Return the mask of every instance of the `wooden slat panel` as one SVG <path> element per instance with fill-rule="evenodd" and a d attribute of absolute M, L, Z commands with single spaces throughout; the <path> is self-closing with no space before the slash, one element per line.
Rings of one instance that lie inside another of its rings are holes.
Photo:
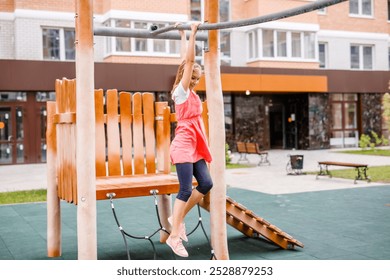
<path fill-rule="evenodd" d="M 156 148 L 157 168 L 158 172 L 163 172 L 164 170 L 164 140 L 163 136 L 164 128 L 164 121 L 163 117 L 164 109 L 167 105 L 167 102 L 156 102 L 155 104 L 156 120 Z"/>
<path fill-rule="evenodd" d="M 57 189 L 58 197 L 63 200 L 63 194 L 62 185 L 63 187 L 62 180 L 63 180 L 61 174 L 60 170 L 61 166 L 61 163 L 59 159 L 60 157 L 59 153 L 60 153 L 59 149 L 61 146 L 61 140 L 58 134 L 60 134 L 60 126 L 57 126 L 56 129 L 57 133 L 56 134 L 56 146 L 57 154 L 56 163 Z M 60 113 L 61 112 L 60 108 L 61 104 L 62 92 L 62 80 L 57 79 L 55 82 L 56 99 L 55 108 L 56 113 Z"/>
<path fill-rule="evenodd" d="M 121 127 L 122 147 L 122 155 L 123 175 L 133 175 L 132 158 L 132 141 L 131 120 L 132 116 L 131 115 L 131 94 L 127 92 L 120 92 L 120 116 L 121 114 L 120 123 Z"/>
<path fill-rule="evenodd" d="M 77 180 L 76 173 L 76 129 L 75 124 L 64 123 L 64 124 L 57 124 L 57 168 L 59 197 L 69 202 L 73 202 L 73 193 L 76 192 L 76 184 Z M 56 107 L 57 114 L 75 112 L 75 80 L 64 79 L 56 83 L 57 98 Z"/>
<path fill-rule="evenodd" d="M 119 135 L 118 112 L 118 97 L 116 88 L 111 90 L 107 90 L 106 95 L 107 119 L 107 140 L 108 162 L 108 172 L 110 176 L 117 175 L 121 175 L 120 156 L 120 140 Z"/>
<path fill-rule="evenodd" d="M 209 122 L 208 111 L 207 102 L 202 102 L 203 111 L 202 113 L 202 117 L 205 129 L 205 131 L 207 139 L 209 139 Z"/>
<path fill-rule="evenodd" d="M 167 103 L 167 105 L 164 109 L 163 118 L 163 126 L 164 128 L 162 137 L 164 142 L 163 146 L 164 152 L 164 173 L 167 174 L 171 173 L 170 149 L 170 145 L 171 141 L 170 136 L 171 138 L 171 123 L 170 118 L 171 114 L 170 112 L 170 108 Z"/>
<path fill-rule="evenodd" d="M 104 98 L 102 89 L 97 89 L 99 90 L 95 90 L 95 135 L 96 151 L 95 149 L 96 157 L 96 176 L 106 176 L 106 140 L 105 136 L 104 117 Z"/>
<path fill-rule="evenodd" d="M 72 164 L 71 165 L 71 169 L 68 175 L 66 175 L 70 177 L 71 183 L 69 193 L 69 202 L 73 202 L 73 203 L 77 204 L 77 177 L 76 148 L 76 123 L 71 123 L 73 124 L 69 124 L 70 128 L 70 144 L 69 144 L 71 151 L 69 151 L 71 159 Z M 76 112 L 76 81 L 77 80 L 73 79 L 69 81 L 68 92 L 69 108 L 69 112 L 74 113 Z"/>
<path fill-rule="evenodd" d="M 149 93 L 143 93 L 142 98 L 144 127 L 145 151 L 146 167 L 147 173 L 156 173 L 156 167 L 155 162 L 156 158 L 155 151 L 156 144 L 154 123 L 155 123 L 154 103 L 154 99 L 153 94 Z"/>
<path fill-rule="evenodd" d="M 134 150 L 134 168 L 135 174 L 145 174 L 144 153 L 143 137 L 142 104 L 142 95 L 138 92 L 133 95 L 133 132 L 134 138 L 133 136 Z"/>

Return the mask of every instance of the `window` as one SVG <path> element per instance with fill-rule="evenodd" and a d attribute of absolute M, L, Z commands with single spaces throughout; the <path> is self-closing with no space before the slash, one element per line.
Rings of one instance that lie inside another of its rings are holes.
<path fill-rule="evenodd" d="M 279 30 L 275 30 L 264 29 L 262 32 L 262 57 L 268 58 L 273 57 L 283 58 L 306 59 L 315 59 L 316 52 L 315 49 L 316 36 L 314 32 L 285 31 Z"/>
<path fill-rule="evenodd" d="M 230 65 L 231 60 L 231 56 L 230 49 L 231 49 L 230 44 L 230 32 L 228 31 L 220 31 L 220 42 L 221 60 L 221 65 Z"/>
<path fill-rule="evenodd" d="M 327 43 L 319 43 L 318 47 L 319 49 L 319 67 L 322 68 L 327 68 Z"/>
<path fill-rule="evenodd" d="M 161 55 L 180 54 L 180 40 L 167 40 L 157 39 L 137 38 L 115 37 L 106 37 L 105 40 L 106 50 L 105 50 L 107 54 L 113 53 L 117 54 L 122 53 L 126 54 L 133 53 L 145 53 L 149 56 L 151 54 L 161 56 Z M 159 28 L 163 28 L 168 25 L 172 25 L 174 23 L 155 23 L 140 21 L 133 21 L 125 19 L 109 19 L 102 24 L 107 27 L 114 26 L 120 28 L 130 28 L 146 30 L 150 29 L 151 25 L 155 25 Z"/>
<path fill-rule="evenodd" d="M 74 44 L 75 40 L 75 33 L 74 29 L 60 28 L 43 28 L 42 31 L 43 53 L 43 59 L 56 60 L 75 60 L 75 48 Z"/>
<path fill-rule="evenodd" d="M 116 43 L 116 51 L 121 52 L 130 52 L 131 50 L 131 40 L 130 38 L 120 37 L 115 37 Z M 115 23 L 115 27 L 124 28 L 130 28 L 130 21 L 128 20 L 116 20 Z"/>
<path fill-rule="evenodd" d="M 351 45 L 350 48 L 350 53 L 351 69 L 361 69 L 359 70 L 368 69 L 373 69 L 373 46 L 361 45 Z"/>
<path fill-rule="evenodd" d="M 135 38 L 134 40 L 135 42 L 135 47 L 134 51 L 141 52 L 146 52 L 147 50 L 147 41 L 148 39 Z M 134 22 L 134 28 L 137 29 L 147 29 L 147 23 L 145 22 Z"/>
<path fill-rule="evenodd" d="M 338 147 L 354 147 L 358 145 L 358 110 L 357 106 L 358 102 L 357 94 L 346 94 L 339 93 L 330 95 L 332 116 L 332 130 L 331 132 L 332 136 L 330 142 L 331 146 Z"/>
<path fill-rule="evenodd" d="M 167 47 L 166 44 L 166 40 L 159 39 L 155 39 L 154 41 L 153 39 L 153 51 L 156 52 L 162 52 L 162 53 L 166 52 Z M 166 25 L 167 24 L 156 23 L 155 25 L 160 29 L 164 28 Z"/>
<path fill-rule="evenodd" d="M 297 32 L 293 32 L 291 33 L 292 47 L 292 57 L 300 57 L 302 56 L 301 37 L 301 33 Z"/>
<path fill-rule="evenodd" d="M 230 49 L 231 51 L 230 42 L 230 31 L 221 30 L 220 33 L 220 41 L 221 61 L 221 65 L 230 65 L 231 63 L 231 56 Z M 219 0 L 220 22 L 226 22 L 230 20 L 230 0 Z"/>
<path fill-rule="evenodd" d="M 196 21 L 201 21 L 202 19 L 201 14 L 202 16 L 202 9 L 201 0 L 191 0 L 191 20 Z"/>
<path fill-rule="evenodd" d="M 315 57 L 315 34 L 312 32 L 304 32 L 304 47 L 305 45 L 304 52 L 304 58 L 309 59 L 314 59 Z"/>
<path fill-rule="evenodd" d="M 388 67 L 390 71 L 390 47 L 388 47 Z"/>
<path fill-rule="evenodd" d="M 249 32 L 248 36 L 249 54 L 249 58 L 252 59 L 258 57 L 258 41 L 257 30 L 255 30 L 250 32 Z"/>
<path fill-rule="evenodd" d="M 271 30 L 263 30 L 263 42 L 262 46 L 263 50 L 263 57 L 274 57 L 274 42 L 273 31 Z"/>
<path fill-rule="evenodd" d="M 231 63 L 230 44 L 231 32 L 227 30 L 220 30 L 220 37 L 221 65 L 230 65 Z M 203 11 L 207 1 L 203 0 L 190 0 L 190 17 L 192 21 L 204 21 L 204 16 L 202 11 Z M 219 0 L 219 18 L 220 22 L 228 22 L 230 19 L 230 4 L 231 0 Z M 196 61 L 201 65 L 204 46 L 203 48 L 203 42 L 197 41 L 196 44 Z"/>
<path fill-rule="evenodd" d="M 280 57 L 287 57 L 287 34 L 286 32 L 278 31 L 276 32 L 277 36 L 277 56 Z"/>
<path fill-rule="evenodd" d="M 365 16 L 371 16 L 373 15 L 373 11 L 372 0 L 350 0 L 349 3 L 349 11 L 350 15 Z"/>
<path fill-rule="evenodd" d="M 387 3 L 387 9 L 388 17 L 388 21 L 390 21 L 390 0 L 388 0 Z"/>

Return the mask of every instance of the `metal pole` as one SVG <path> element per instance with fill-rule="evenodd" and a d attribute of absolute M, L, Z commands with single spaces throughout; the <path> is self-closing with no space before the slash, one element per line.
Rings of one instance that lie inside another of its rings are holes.
<path fill-rule="evenodd" d="M 173 32 L 167 32 L 163 34 L 154 34 L 147 30 L 131 29 L 127 28 L 111 27 L 94 27 L 94 35 L 99 36 L 110 36 L 121 37 L 144 38 L 164 39 L 177 40 L 181 40 L 180 35 L 177 31 Z M 198 33 L 196 39 L 198 41 L 207 41 L 208 38 L 207 34 Z"/>
<path fill-rule="evenodd" d="M 349 0 L 320 0 L 301 6 L 297 7 L 284 11 L 262 16 L 249 19 L 245 19 L 236 21 L 228 22 L 214 23 L 208 24 L 210 23 L 201 24 L 198 28 L 198 30 L 209 30 L 226 29 L 239 27 L 257 24 L 266 22 L 273 21 L 298 15 L 309 12 L 329 6 L 344 2 Z M 180 30 L 190 30 L 190 24 L 183 24 L 176 27 L 173 25 L 158 29 L 157 30 L 157 26 L 153 26 L 150 34 L 156 35 L 164 33 L 175 29 Z"/>

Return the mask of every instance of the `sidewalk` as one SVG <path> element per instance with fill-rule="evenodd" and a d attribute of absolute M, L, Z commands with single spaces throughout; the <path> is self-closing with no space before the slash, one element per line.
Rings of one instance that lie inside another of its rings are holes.
<path fill-rule="evenodd" d="M 355 185 L 353 180 L 336 178 L 330 178 L 327 176 L 321 176 L 316 179 L 316 175 L 287 175 L 286 167 L 291 155 L 304 155 L 303 166 L 303 173 L 308 172 L 319 172 L 318 161 L 334 161 L 358 163 L 364 163 L 370 166 L 390 165 L 390 158 L 381 156 L 366 156 L 340 153 L 341 149 L 336 150 L 320 150 L 306 151 L 273 150 L 269 151 L 270 166 L 265 165 L 241 169 L 231 169 L 226 171 L 226 181 L 228 185 L 238 188 L 271 194 L 281 194 L 305 192 L 329 190 L 333 190 L 383 185 L 384 184 L 362 181 L 357 181 Z M 247 156 L 251 164 L 256 165 L 259 158 L 256 154 Z M 236 163 L 240 156 L 235 153 L 232 162 Z M 341 169 L 344 167 L 330 167 L 329 170 L 336 169 Z"/>
<path fill-rule="evenodd" d="M 304 155 L 303 172 L 318 171 L 318 160 L 343 161 L 361 163 L 366 163 L 370 166 L 383 165 L 390 165 L 390 160 L 388 157 L 374 156 L 365 156 L 340 153 L 339 150 L 315 150 L 311 151 L 303 150 L 296 151 L 286 150 L 270 150 L 269 153 L 270 166 L 256 166 L 258 159 L 258 155 L 248 155 L 249 163 L 256 167 L 237 169 L 227 169 L 225 175 L 226 185 L 234 187 L 272 194 L 292 193 L 312 191 L 331 190 L 343 188 L 351 188 L 381 185 L 376 183 L 368 183 L 364 181 L 359 181 L 355 185 L 352 180 L 347 180 L 335 178 L 330 178 L 323 176 L 316 180 L 314 175 L 287 175 L 286 169 L 286 165 L 289 160 L 289 155 Z M 0 192 L 37 189 L 47 189 L 46 176 L 46 164 L 29 164 L 24 165 L 0 166 Z M 236 163 L 240 156 L 235 152 L 232 162 Z"/>

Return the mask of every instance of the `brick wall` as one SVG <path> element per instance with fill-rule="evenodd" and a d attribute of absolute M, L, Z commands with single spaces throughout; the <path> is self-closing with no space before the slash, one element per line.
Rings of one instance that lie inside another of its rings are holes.
<path fill-rule="evenodd" d="M 349 2 L 344 2 L 333 6 L 327 7 L 327 11 L 325 15 L 319 15 L 319 22 L 322 30 L 340 30 L 362 32 L 389 33 L 389 28 L 390 24 L 388 24 L 387 19 L 387 0 L 374 0 L 373 13 L 374 18 L 370 18 L 354 17 L 349 16 Z"/>
<path fill-rule="evenodd" d="M 114 10 L 133 11 L 161 13 L 172 13 L 172 14 L 176 13 L 189 14 L 190 10 L 190 0 L 145 0 L 141 1 L 121 0 L 98 0 L 102 2 L 102 9 L 104 13 L 112 9 Z"/>
<path fill-rule="evenodd" d="M 0 21 L 0 59 L 13 59 L 15 58 L 14 45 L 14 26 L 12 21 Z"/>
<path fill-rule="evenodd" d="M 14 10 L 14 0 L 0 0 L 0 5 L 1 9 L 0 12 L 13 12 Z"/>
<path fill-rule="evenodd" d="M 232 0 L 232 20 L 238 20 L 246 18 L 251 18 L 283 11 L 303 5 L 308 4 L 308 1 L 281 0 L 250 0 L 246 1 L 238 0 Z M 300 15 L 280 20 L 281 21 L 289 22 L 312 23 L 318 23 L 317 11 L 307 13 Z"/>
<path fill-rule="evenodd" d="M 16 49 L 15 57 L 16 59 L 37 60 L 42 60 L 42 27 L 74 27 L 74 21 L 43 20 L 37 19 L 29 19 L 19 18 L 15 20 L 15 51 Z"/>

